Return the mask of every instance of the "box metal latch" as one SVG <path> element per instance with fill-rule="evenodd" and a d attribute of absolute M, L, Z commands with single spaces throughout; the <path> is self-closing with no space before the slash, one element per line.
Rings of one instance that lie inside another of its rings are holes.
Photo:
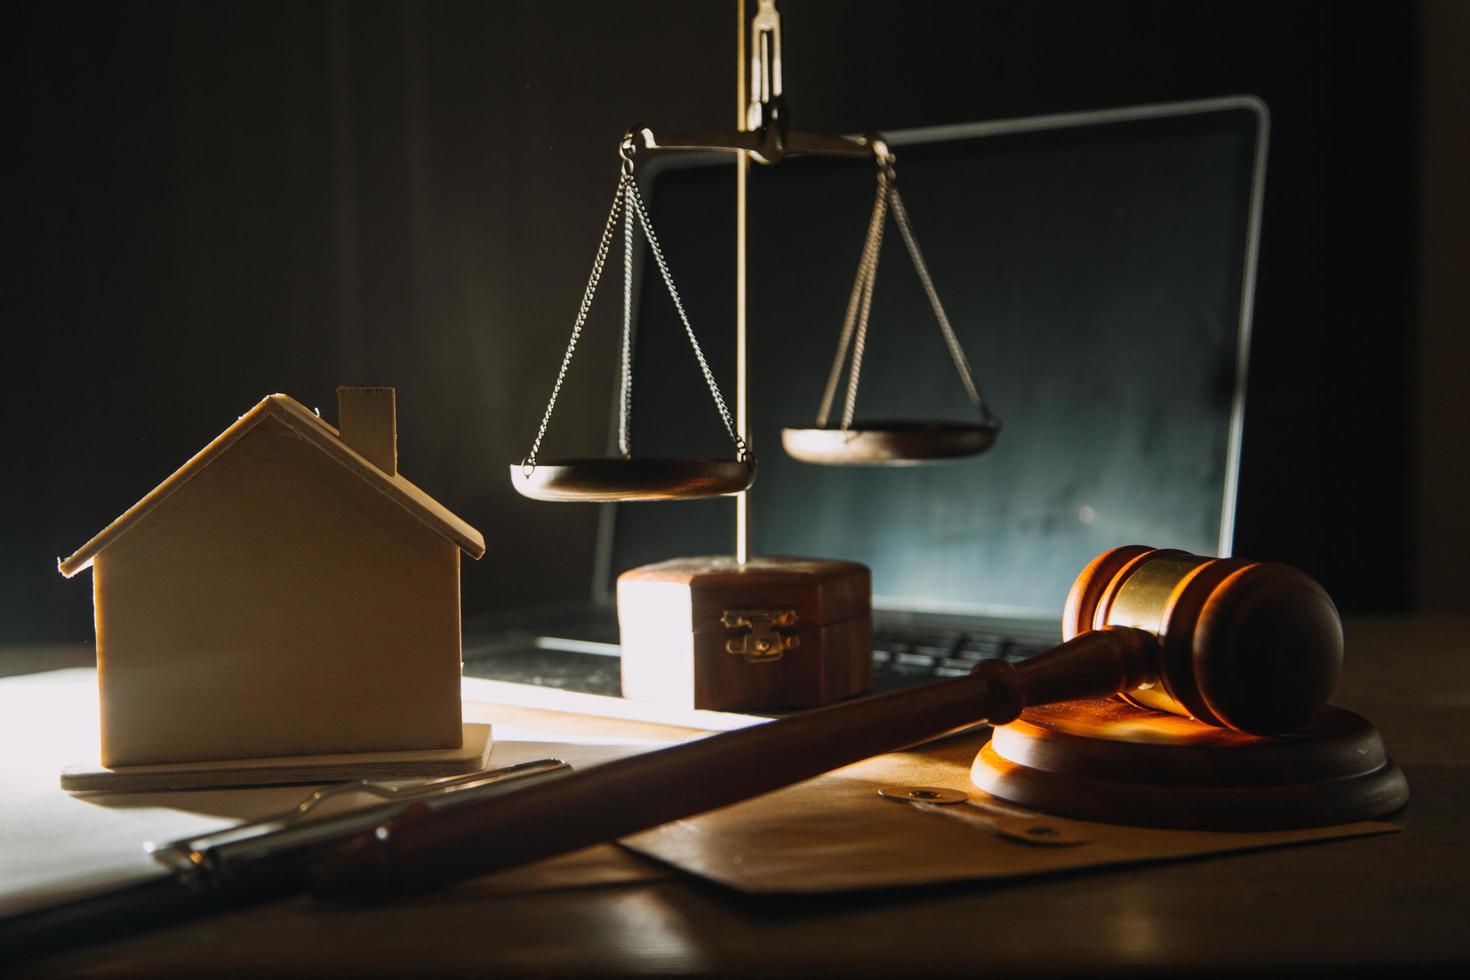
<path fill-rule="evenodd" d="M 722 614 L 721 622 L 732 634 L 725 645 L 728 653 L 743 656 L 747 662 L 768 662 L 781 659 L 785 652 L 796 649 L 799 645 L 799 637 L 782 633 L 796 626 L 798 616 L 794 609 L 776 610 L 727 610 Z"/>

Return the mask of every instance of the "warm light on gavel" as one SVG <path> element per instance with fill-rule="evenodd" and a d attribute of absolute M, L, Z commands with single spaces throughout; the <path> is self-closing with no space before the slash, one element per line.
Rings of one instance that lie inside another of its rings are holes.
<path fill-rule="evenodd" d="M 569 851 L 756 796 L 859 760 L 986 721 L 998 725 L 1014 720 L 1026 706 L 1118 694 L 1139 705 L 1254 734 L 1286 733 L 1307 723 L 1330 697 L 1340 670 L 1343 644 L 1338 613 L 1323 589 L 1301 571 L 1280 564 L 1210 558 L 1140 546 L 1126 546 L 1101 554 L 1084 569 L 1072 587 L 1063 617 L 1066 643 L 1018 664 L 984 660 L 966 677 L 829 706 L 589 768 L 537 787 L 429 813 L 422 807 L 343 844 L 312 872 L 318 895 L 352 899 L 411 891 Z"/>
<path fill-rule="evenodd" d="M 1113 549 L 1098 556 L 1080 573 L 1069 594 L 1062 619 L 1065 640 L 1090 631 L 1128 626 L 1157 637 L 1148 663 L 1119 696 L 1139 706 L 1188 716 L 1203 722 L 1256 734 L 1278 734 L 1301 727 L 1321 709 L 1336 686 L 1343 655 L 1342 629 L 1337 610 L 1324 590 L 1305 573 L 1282 564 L 1202 557 L 1182 552 L 1135 545 Z"/>

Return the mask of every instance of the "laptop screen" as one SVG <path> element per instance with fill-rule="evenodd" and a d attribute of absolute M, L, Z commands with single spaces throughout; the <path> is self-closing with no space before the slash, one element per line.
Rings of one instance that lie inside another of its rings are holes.
<path fill-rule="evenodd" d="M 793 461 L 781 449 L 782 426 L 812 426 L 836 347 L 873 200 L 875 168 L 864 161 L 794 158 L 774 167 L 752 166 L 749 190 L 749 410 L 758 470 L 750 501 L 751 553 L 846 558 L 870 565 L 878 608 L 1055 619 L 1076 573 L 1098 552 L 1128 542 L 1225 555 L 1230 543 L 1264 132 L 1264 108 L 1249 98 L 891 134 L 899 186 L 949 319 L 1004 430 L 992 450 L 974 459 L 909 467 L 831 467 Z M 665 154 L 647 184 L 654 226 L 713 371 L 733 404 L 735 191 L 731 162 Z M 855 419 L 977 419 L 892 219 L 879 263 Z M 640 258 L 631 433 L 635 456 L 731 456 L 733 451 L 655 266 Z M 733 551 L 734 502 L 719 500 L 618 505 L 605 541 L 608 582 L 625 569 L 672 557 Z"/>

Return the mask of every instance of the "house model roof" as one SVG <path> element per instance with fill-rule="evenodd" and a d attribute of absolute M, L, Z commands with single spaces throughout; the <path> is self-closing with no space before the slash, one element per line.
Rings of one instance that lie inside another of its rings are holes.
<path fill-rule="evenodd" d="M 450 541 L 475 560 L 485 553 L 483 535 L 400 474 L 389 475 L 341 440 L 339 431 L 296 400 L 282 393 L 267 396 L 131 508 L 126 511 L 73 554 L 57 562 L 60 572 L 69 578 L 91 566 L 94 557 L 152 510 L 268 417 L 287 425 L 307 442 L 408 512 L 430 529 Z"/>

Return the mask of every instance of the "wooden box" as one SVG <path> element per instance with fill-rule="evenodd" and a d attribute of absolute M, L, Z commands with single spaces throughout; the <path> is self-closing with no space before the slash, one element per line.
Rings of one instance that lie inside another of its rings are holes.
<path fill-rule="evenodd" d="M 729 555 L 679 558 L 630 570 L 619 577 L 617 591 L 622 650 L 622 690 L 625 697 L 684 707 L 726 710 L 779 710 L 819 706 L 868 691 L 872 686 L 871 633 L 871 575 L 866 565 L 836 560 L 756 556 L 741 566 Z"/>

